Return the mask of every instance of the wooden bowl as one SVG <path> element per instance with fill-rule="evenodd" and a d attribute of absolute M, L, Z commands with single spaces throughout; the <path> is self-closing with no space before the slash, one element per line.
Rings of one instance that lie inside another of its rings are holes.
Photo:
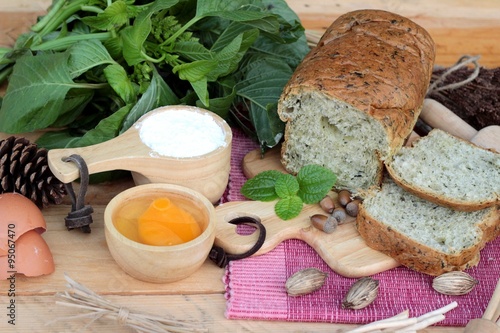
<path fill-rule="evenodd" d="M 201 193 L 209 199 L 212 203 L 216 203 L 222 196 L 227 186 L 229 177 L 232 139 L 232 131 L 226 122 L 216 114 L 200 108 L 189 106 L 166 106 L 154 110 L 155 113 L 166 112 L 174 112 L 180 109 L 203 114 L 210 115 L 222 130 L 225 135 L 225 144 L 210 152 L 199 156 L 177 158 L 173 157 L 161 156 L 163 172 L 156 171 L 152 170 L 139 172 L 132 172 L 132 176 L 136 185 L 152 183 L 168 183 L 181 185 L 195 190 Z M 143 120 L 154 114 L 147 114 L 139 120 Z"/>
<path fill-rule="evenodd" d="M 178 185 L 156 183 L 136 186 L 120 193 L 110 201 L 104 212 L 105 236 L 110 253 L 119 266 L 127 273 L 133 277 L 146 282 L 165 283 L 180 280 L 187 277 L 196 271 L 205 261 L 214 243 L 216 222 L 215 209 L 205 196 L 194 190 Z M 158 246 L 146 245 L 132 240 L 126 237 L 118 231 L 113 222 L 118 210 L 125 205 L 141 197 L 155 198 L 166 197 L 173 203 L 191 213 L 200 225 L 202 231 L 201 235 L 191 241 L 182 244 L 169 246 Z"/>

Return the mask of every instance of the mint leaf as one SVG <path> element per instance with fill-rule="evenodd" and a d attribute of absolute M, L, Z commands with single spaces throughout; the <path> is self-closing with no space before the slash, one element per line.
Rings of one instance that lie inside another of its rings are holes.
<path fill-rule="evenodd" d="M 297 175 L 297 180 L 300 186 L 298 194 L 306 204 L 317 203 L 331 190 L 336 181 L 336 175 L 330 170 L 321 166 L 312 164 L 304 166 L 300 169 Z"/>
<path fill-rule="evenodd" d="M 295 196 L 299 190 L 299 184 L 296 178 L 290 174 L 282 174 L 277 179 L 275 185 L 275 190 L 278 197 L 283 198 L 287 198 L 293 196 Z"/>
<path fill-rule="evenodd" d="M 295 195 L 296 196 L 292 196 L 285 198 L 283 198 L 278 201 L 275 206 L 275 212 L 277 216 L 284 220 L 288 220 L 298 216 L 302 210 L 303 204 L 301 198 Z"/>
<path fill-rule="evenodd" d="M 275 211 L 276 215 L 286 221 L 299 215 L 304 203 L 309 204 L 318 203 L 332 188 L 336 180 L 335 174 L 330 170 L 318 165 L 306 165 L 300 169 L 296 177 L 290 174 L 284 174 L 276 170 L 270 170 L 259 173 L 255 177 L 248 180 L 241 188 L 241 193 L 246 197 L 252 200 L 270 201 L 280 198 L 275 206 Z"/>
<path fill-rule="evenodd" d="M 246 181 L 240 190 L 243 195 L 249 199 L 259 201 L 271 201 L 279 198 L 275 190 L 275 186 L 277 179 L 283 174 L 276 170 L 267 170 L 269 171 L 264 171 L 258 174 L 254 177 Z"/>

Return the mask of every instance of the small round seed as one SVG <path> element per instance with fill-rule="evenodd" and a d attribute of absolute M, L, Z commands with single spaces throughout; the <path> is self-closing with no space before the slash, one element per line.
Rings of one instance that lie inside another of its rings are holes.
<path fill-rule="evenodd" d="M 336 218 L 339 224 L 344 223 L 347 217 L 346 210 L 342 207 L 338 207 L 336 208 L 335 208 L 332 214 L 332 216 Z"/>
<path fill-rule="evenodd" d="M 347 204 L 346 207 L 346 213 L 351 216 L 354 217 L 356 217 L 358 213 L 359 209 L 359 204 L 362 202 L 358 199 L 355 199 Z"/>
<path fill-rule="evenodd" d="M 333 200 L 330 196 L 326 195 L 320 202 L 319 204 L 323 211 L 329 214 L 331 214 L 333 211 L 335 207 L 335 204 Z"/>
<path fill-rule="evenodd" d="M 313 226 L 318 229 L 326 233 L 331 233 L 336 229 L 338 222 L 332 215 L 327 216 L 320 214 L 316 214 L 312 216 L 311 215 L 310 219 Z"/>
<path fill-rule="evenodd" d="M 347 190 L 341 190 L 338 194 L 338 200 L 341 205 L 345 207 L 351 200 L 351 193 Z"/>

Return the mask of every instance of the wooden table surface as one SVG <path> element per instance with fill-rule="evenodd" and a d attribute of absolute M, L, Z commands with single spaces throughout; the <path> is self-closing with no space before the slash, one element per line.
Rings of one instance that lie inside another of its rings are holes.
<path fill-rule="evenodd" d="M 201 322 L 211 332 L 340 332 L 353 325 L 345 325 L 321 323 L 298 323 L 269 321 L 227 320 L 224 316 L 225 307 L 223 271 L 208 261 L 192 276 L 182 281 L 169 284 L 149 284 L 134 279 L 125 274 L 111 258 L 104 239 L 103 226 L 103 213 L 107 202 L 120 191 L 133 185 L 130 180 L 92 187 L 86 199 L 94 208 L 92 234 L 84 234 L 74 231 L 68 232 L 64 226 L 64 218 L 71 208 L 66 204 L 50 207 L 44 211 L 48 227 L 44 237 L 52 251 L 56 265 L 56 271 L 48 276 L 33 278 L 18 276 L 15 284 L 16 326 L 8 325 L 6 304 L 13 298 L 8 296 L 9 283 L 0 280 L 0 332 L 75 332 L 85 325 L 85 321 L 62 321 L 46 327 L 46 323 L 56 318 L 77 314 L 74 309 L 56 305 L 54 294 L 65 290 L 64 273 L 115 303 L 132 309 L 160 315 L 167 314 L 183 320 Z M 287 0 L 290 7 L 299 15 L 306 29 L 322 31 L 338 16 L 349 11 L 364 8 L 377 8 L 395 12 L 410 18 L 428 30 L 437 43 L 436 65 L 451 66 L 464 54 L 481 55 L 480 64 L 490 68 L 500 66 L 500 45 L 498 41 L 500 30 L 500 1 L 494 0 L 446 0 L 442 1 L 430 0 L 400 1 L 389 0 L 357 1 L 343 0 L 337 1 Z M 39 15 L 43 13 L 51 1 L 45 0 L 32 1 L 26 0 L 0 0 L 0 45 L 11 45 L 17 36 L 28 29 Z M 81 332 L 132 332 L 112 322 L 98 320 Z M 463 332 L 463 328 L 445 327 L 433 327 L 419 332 Z"/>

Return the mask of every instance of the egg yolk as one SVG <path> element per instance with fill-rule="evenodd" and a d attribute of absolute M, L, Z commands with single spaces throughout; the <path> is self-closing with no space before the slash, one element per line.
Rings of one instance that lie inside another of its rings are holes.
<path fill-rule="evenodd" d="M 191 214 L 174 204 L 167 198 L 158 198 L 153 201 L 142 215 L 138 219 L 138 237 L 141 242 L 148 245 L 153 245 L 160 246 L 181 244 L 192 240 L 201 234 L 201 229 L 199 225 Z"/>

